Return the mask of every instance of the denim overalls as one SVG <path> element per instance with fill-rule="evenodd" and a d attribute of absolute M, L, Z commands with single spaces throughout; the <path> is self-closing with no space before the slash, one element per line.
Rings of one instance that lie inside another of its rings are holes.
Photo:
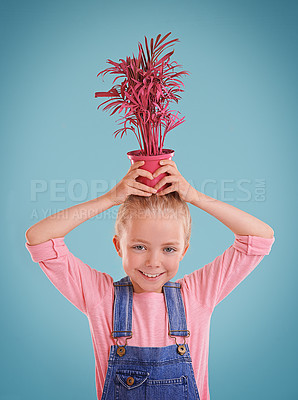
<path fill-rule="evenodd" d="M 124 346 L 118 345 L 118 338 L 115 345 L 111 345 L 106 377 L 101 400 L 199 400 L 199 394 L 194 375 L 188 344 L 185 344 L 185 337 L 189 337 L 190 333 L 187 329 L 184 306 L 179 283 L 169 281 L 162 286 L 168 313 L 170 329 L 169 335 L 175 339 L 176 344 L 163 347 L 145 347 L 127 346 L 127 339 L 132 338 L 132 320 L 133 286 L 128 275 L 119 281 L 113 283 L 115 292 L 113 318 L 114 316 L 112 338 L 127 337 Z M 176 337 L 171 335 L 184 336 L 184 345 L 177 344 Z"/>

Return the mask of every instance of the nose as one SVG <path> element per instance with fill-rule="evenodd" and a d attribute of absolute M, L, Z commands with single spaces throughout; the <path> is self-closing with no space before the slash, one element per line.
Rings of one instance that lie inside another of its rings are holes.
<path fill-rule="evenodd" d="M 160 268 L 161 263 L 160 258 L 160 256 L 158 250 L 154 251 L 148 251 L 147 255 L 146 266 L 150 268 Z"/>

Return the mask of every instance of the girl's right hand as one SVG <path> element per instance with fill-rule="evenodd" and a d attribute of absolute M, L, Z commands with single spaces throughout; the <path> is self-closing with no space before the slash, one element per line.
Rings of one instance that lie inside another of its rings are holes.
<path fill-rule="evenodd" d="M 144 164 L 144 161 L 138 161 L 131 165 L 128 172 L 121 181 L 112 188 L 107 194 L 112 201 L 114 205 L 119 205 L 123 203 L 130 194 L 138 195 L 143 196 L 151 196 L 152 194 L 157 192 L 157 190 L 153 188 L 142 183 L 136 181 L 137 176 L 143 176 L 149 179 L 153 179 L 152 174 L 148 171 L 139 167 Z"/>

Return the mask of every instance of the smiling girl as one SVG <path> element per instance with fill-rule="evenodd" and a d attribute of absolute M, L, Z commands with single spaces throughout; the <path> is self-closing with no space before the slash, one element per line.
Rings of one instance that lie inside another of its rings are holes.
<path fill-rule="evenodd" d="M 192 399 L 209 400 L 208 373 L 208 359 L 210 320 L 214 309 L 260 262 L 270 251 L 275 238 L 272 227 L 253 216 L 233 206 L 212 198 L 194 189 L 179 172 L 173 160 L 164 160 L 163 165 L 154 173 L 154 177 L 165 172 L 169 173 L 153 188 L 136 181 L 138 175 L 153 179 L 152 173 L 140 168 L 142 161 L 133 164 L 123 179 L 111 190 L 102 196 L 59 212 L 40 221 L 26 231 L 26 246 L 34 262 L 38 262 L 41 268 L 50 280 L 63 295 L 88 317 L 96 362 L 96 378 L 97 398 L 104 400 L 112 399 L 131 400 L 153 399 L 160 400 L 172 398 L 178 400 Z M 117 253 L 121 257 L 126 276 L 117 282 L 108 274 L 92 268 L 71 253 L 64 242 L 64 237 L 78 225 L 109 208 L 121 204 L 116 221 L 113 240 Z M 172 281 L 178 271 L 180 262 L 188 250 L 191 230 L 191 218 L 187 202 L 215 217 L 234 233 L 234 242 L 220 255 L 211 262 L 176 281 Z M 171 185 L 156 195 L 157 190 L 167 183 Z"/>

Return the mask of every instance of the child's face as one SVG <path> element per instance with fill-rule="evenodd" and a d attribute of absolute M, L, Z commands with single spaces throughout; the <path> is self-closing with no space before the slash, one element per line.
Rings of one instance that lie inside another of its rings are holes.
<path fill-rule="evenodd" d="M 154 292 L 161 293 L 163 285 L 174 277 L 178 271 L 179 263 L 183 258 L 190 244 L 185 247 L 184 238 L 184 230 L 181 220 L 173 219 L 170 218 L 166 219 L 160 217 L 153 219 L 148 217 L 141 219 L 131 219 L 126 230 L 121 239 L 115 234 L 113 241 L 119 255 L 123 260 L 123 267 L 126 273 L 130 278 L 133 284 L 134 292 L 140 293 L 145 292 Z M 153 275 L 160 274 L 157 278 L 146 277 L 142 272 Z"/>

